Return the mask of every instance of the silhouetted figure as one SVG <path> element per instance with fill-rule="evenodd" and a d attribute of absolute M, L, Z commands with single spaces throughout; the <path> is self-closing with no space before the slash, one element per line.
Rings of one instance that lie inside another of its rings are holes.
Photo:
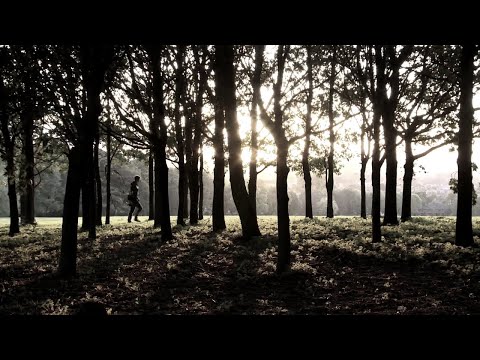
<path fill-rule="evenodd" d="M 76 315 L 97 316 L 104 316 L 108 315 L 105 306 L 102 304 L 97 302 L 89 301 L 90 302 L 85 302 L 81 304 L 79 309 Z"/>
<path fill-rule="evenodd" d="M 130 193 L 128 196 L 128 198 L 130 209 L 128 217 L 128 221 L 130 224 L 134 210 L 137 208 L 137 212 L 136 210 L 134 221 L 141 222 L 138 218 L 138 214 L 143 208 L 139 201 L 138 196 L 138 184 L 140 180 L 140 176 L 136 175 L 138 176 L 135 176 L 134 180 L 131 184 Z"/>

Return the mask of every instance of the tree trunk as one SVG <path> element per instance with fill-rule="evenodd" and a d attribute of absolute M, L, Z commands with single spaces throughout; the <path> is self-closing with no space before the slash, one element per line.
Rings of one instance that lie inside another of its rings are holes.
<path fill-rule="evenodd" d="M 184 193 L 183 191 L 184 197 L 183 202 L 184 206 L 183 219 L 189 218 L 189 179 L 188 175 L 189 163 L 186 159 L 184 167 Z"/>
<path fill-rule="evenodd" d="M 220 63 L 223 68 L 224 81 L 223 94 L 225 114 L 225 121 L 228 137 L 229 165 L 232 196 L 240 218 L 242 229 L 243 239 L 248 240 L 253 236 L 257 236 L 261 235 L 259 230 L 256 216 L 249 198 L 245 183 L 243 171 L 243 165 L 241 155 L 241 139 L 239 133 L 239 127 L 237 119 L 235 75 L 233 46 L 219 46 L 219 50 L 221 59 Z"/>
<path fill-rule="evenodd" d="M 169 200 L 168 191 L 168 167 L 166 162 L 165 143 L 155 147 L 155 157 L 154 161 L 155 165 L 155 222 L 154 226 L 156 227 L 161 226 L 161 239 L 165 241 L 173 239 L 170 218 Z"/>
<path fill-rule="evenodd" d="M 474 70 L 474 59 L 478 49 L 473 45 L 462 45 L 460 92 L 460 105 L 458 143 L 458 157 L 457 161 L 458 169 L 458 195 L 455 244 L 461 246 L 472 246 L 474 243 L 473 239 L 472 220 L 472 194 L 473 190 L 472 177 L 472 164 L 471 160 L 472 152 L 473 130 L 473 108 L 472 104 L 473 92 Z"/>
<path fill-rule="evenodd" d="M 263 64 L 265 45 L 255 45 L 255 68 L 251 83 L 253 92 L 252 101 L 252 106 L 250 114 L 251 118 L 251 143 L 250 147 L 251 151 L 251 155 L 249 167 L 249 175 L 248 192 L 250 201 L 252 205 L 255 217 L 257 214 L 256 208 L 257 182 L 257 163 L 258 141 L 257 125 L 258 119 L 257 108 L 260 97 L 261 79 Z"/>
<path fill-rule="evenodd" d="M 0 123 L 3 143 L 5 152 L 4 155 L 4 159 L 6 163 L 6 171 L 9 201 L 10 223 L 9 236 L 13 236 L 15 234 L 20 232 L 19 227 L 19 218 L 15 179 L 14 154 L 14 140 L 8 126 L 10 119 L 7 110 L 7 94 L 2 77 L 0 77 Z"/>
<path fill-rule="evenodd" d="M 96 195 L 96 225 L 101 227 L 102 223 L 102 211 L 103 207 L 102 198 L 102 193 L 101 180 L 99 166 L 99 146 L 100 138 L 97 133 L 94 150 L 95 177 Z"/>
<path fill-rule="evenodd" d="M 149 151 L 149 178 L 148 183 L 149 187 L 149 219 L 147 220 L 154 220 L 155 216 L 154 217 L 155 211 L 155 193 L 154 172 L 154 158 L 151 148 Z"/>
<path fill-rule="evenodd" d="M 278 246 L 277 271 L 279 274 L 284 272 L 290 267 L 290 246 L 289 217 L 288 202 L 289 202 L 287 181 L 288 177 L 289 169 L 287 165 L 288 147 L 288 142 L 284 139 L 277 139 L 277 177 L 276 181 L 277 191 L 277 207 L 278 229 Z"/>
<path fill-rule="evenodd" d="M 329 136 L 330 146 L 327 164 L 327 182 L 326 186 L 327 192 L 327 218 L 334 218 L 333 201 L 334 173 L 334 144 L 335 142 L 334 125 L 333 100 L 335 80 L 335 66 L 336 50 L 334 47 L 333 52 L 331 59 L 331 72 L 329 82 L 329 108 L 328 112 L 329 118 Z"/>
<path fill-rule="evenodd" d="M 153 86 L 153 112 L 152 127 L 154 138 L 154 144 L 155 200 L 155 212 L 154 227 L 161 226 L 161 237 L 164 242 L 173 238 L 172 233 L 170 217 L 168 186 L 168 168 L 166 160 L 167 130 L 166 132 L 163 87 L 163 80 L 161 70 L 161 48 L 154 45 L 146 47 L 150 60 L 150 64 L 153 75 L 152 88 Z"/>
<path fill-rule="evenodd" d="M 309 161 L 309 153 L 311 141 L 311 118 L 313 94 L 313 86 L 312 63 L 311 46 L 307 45 L 307 68 L 308 88 L 307 103 L 306 101 L 307 110 L 305 128 L 305 133 L 306 135 L 304 149 L 302 155 L 302 166 L 305 188 L 305 204 L 306 208 L 305 213 L 305 217 L 313 219 L 312 196 L 312 182 Z"/>
<path fill-rule="evenodd" d="M 375 45 L 376 81 L 376 92 L 373 107 L 373 137 L 374 145 L 372 155 L 372 237 L 372 242 L 374 243 L 381 242 L 381 229 L 380 206 L 380 188 L 381 176 L 380 172 L 381 168 L 380 157 L 380 125 L 382 113 L 383 100 L 386 93 L 385 76 L 385 60 L 382 53 L 382 47 L 378 45 Z"/>
<path fill-rule="evenodd" d="M 111 162 L 112 158 L 111 153 L 111 129 L 110 114 L 107 123 L 107 151 L 106 175 L 106 215 L 105 224 L 110 224 L 110 217 L 111 195 Z"/>
<path fill-rule="evenodd" d="M 405 171 L 403 181 L 402 209 L 401 217 L 401 221 L 404 222 L 410 220 L 412 216 L 411 212 L 412 183 L 414 171 L 414 158 L 412 150 L 412 142 L 410 138 L 405 138 L 405 151 L 406 159 L 404 167 Z"/>
<path fill-rule="evenodd" d="M 213 146 L 215 151 L 214 160 L 214 177 L 213 182 L 214 186 L 213 193 L 212 216 L 212 225 L 213 231 L 220 231 L 226 229 L 224 210 L 225 161 L 224 152 L 224 137 L 223 133 L 225 126 L 224 99 L 223 97 L 224 87 L 223 83 L 225 79 L 222 49 L 216 45 L 215 52 L 215 60 L 214 64 L 215 68 L 215 129 L 213 142 Z"/>
<path fill-rule="evenodd" d="M 177 218 L 177 224 L 185 226 L 185 221 L 184 221 L 187 204 L 186 191 L 186 178 L 185 159 L 184 140 L 183 131 L 181 123 L 181 117 L 182 115 L 180 109 L 182 98 L 184 95 L 184 73 L 183 66 L 185 47 L 184 45 L 177 45 L 176 62 L 177 64 L 175 90 L 175 112 L 174 119 L 176 143 L 179 161 L 178 205 Z"/>
<path fill-rule="evenodd" d="M 383 123 L 385 138 L 386 171 L 385 207 L 385 213 L 383 221 L 383 225 L 397 225 L 399 224 L 397 216 L 396 186 L 397 182 L 397 168 L 396 145 L 396 131 L 394 126 L 395 116 L 395 109 L 390 105 L 388 105 L 383 118 L 384 119 Z"/>
<path fill-rule="evenodd" d="M 35 224 L 34 188 L 34 167 L 35 163 L 34 158 L 33 132 L 34 124 L 34 119 L 31 111 L 26 111 L 21 117 L 23 128 L 23 139 L 24 175 L 23 183 L 24 186 L 22 207 L 24 208 L 22 219 L 22 224 Z"/>
<path fill-rule="evenodd" d="M 8 187 L 9 206 L 10 214 L 10 221 L 9 236 L 12 236 L 20 232 L 19 227 L 19 220 L 18 203 L 17 196 L 15 179 L 14 162 L 14 157 L 13 148 L 12 148 L 7 156 L 7 164 L 6 168 Z"/>
<path fill-rule="evenodd" d="M 199 172 L 198 168 L 201 137 L 201 129 L 203 102 L 203 96 L 206 85 L 206 74 L 198 52 L 198 46 L 194 46 L 195 67 L 194 74 L 194 78 L 197 83 L 197 92 L 195 104 L 195 110 L 193 116 L 194 121 L 193 128 L 193 142 L 191 150 L 189 182 L 190 192 L 190 224 L 194 225 L 198 223 L 199 187 Z M 207 51 L 204 47 L 202 51 Z"/>
<path fill-rule="evenodd" d="M 284 272 L 290 268 L 290 240 L 289 213 L 288 204 L 289 200 L 288 193 L 288 177 L 289 169 L 287 163 L 289 144 L 285 136 L 285 131 L 283 127 L 283 113 L 280 102 L 282 97 L 281 92 L 282 87 L 284 70 L 286 59 L 287 51 L 283 45 L 279 45 L 277 53 L 277 61 L 278 65 L 277 80 L 274 86 L 274 115 L 273 136 L 276 144 L 277 158 L 277 174 L 276 181 L 277 203 L 278 239 L 278 254 L 276 270 L 279 274 Z"/>
<path fill-rule="evenodd" d="M 88 193 L 90 195 L 89 202 L 89 216 L 88 239 L 96 239 L 96 172 L 96 168 L 94 160 L 94 146 L 93 142 L 88 142 L 85 154 L 87 161 L 86 161 L 88 168 L 86 172 L 87 176 L 87 187 L 89 188 Z"/>
<path fill-rule="evenodd" d="M 87 231 L 90 227 L 90 201 L 91 195 L 89 194 L 90 188 L 87 183 L 87 176 L 82 176 L 83 180 L 81 188 L 82 206 L 82 220 L 81 231 Z"/>
<path fill-rule="evenodd" d="M 367 219 L 366 202 L 366 181 L 365 174 L 369 156 L 365 153 L 365 144 L 366 130 L 365 117 L 361 129 L 361 168 L 360 172 L 361 192 L 361 216 L 363 219 Z M 370 153 L 370 143 L 368 152 Z"/>
<path fill-rule="evenodd" d="M 82 185 L 81 174 L 85 167 L 82 165 L 83 155 L 80 147 L 73 147 L 70 152 L 69 157 L 69 164 L 66 183 L 63 212 L 62 234 L 59 265 L 58 272 L 60 276 L 69 278 L 76 275 L 77 234 L 80 190 Z"/>
<path fill-rule="evenodd" d="M 200 154 L 199 163 L 200 161 L 199 180 L 199 220 L 203 220 L 203 207 L 204 197 L 203 176 L 204 167 L 203 158 L 203 149 L 202 149 Z"/>

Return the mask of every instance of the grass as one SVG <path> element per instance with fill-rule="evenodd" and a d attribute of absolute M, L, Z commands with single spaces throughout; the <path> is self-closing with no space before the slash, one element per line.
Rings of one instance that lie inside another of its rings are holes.
<path fill-rule="evenodd" d="M 455 217 L 419 217 L 395 227 L 383 227 L 383 243 L 373 245 L 370 240 L 371 222 L 357 217 L 315 218 L 291 217 L 291 270 L 282 275 L 275 274 L 277 223 L 276 217 L 258 217 L 262 235 L 246 243 L 241 240 L 241 228 L 237 217 L 226 217 L 227 230 L 220 233 L 211 233 L 211 220 L 209 215 L 196 226 L 176 226 L 172 216 L 175 240 L 165 243 L 159 241 L 160 230 L 152 228 L 152 222 L 126 223 L 126 217 L 112 217 L 112 225 L 99 227 L 97 240 L 88 240 L 85 233 L 79 233 L 78 258 L 78 277 L 70 281 L 57 280 L 54 276 L 59 254 L 61 218 L 37 218 L 38 226 L 23 227 L 20 234 L 8 238 L 7 222 L 0 221 L 0 314 L 69 314 L 75 311 L 81 302 L 92 300 L 103 302 L 111 314 L 480 314 L 480 275 L 480 249 L 476 247 L 465 249 L 454 245 Z M 474 235 L 477 246 L 480 240 L 480 218 L 474 218 Z"/>

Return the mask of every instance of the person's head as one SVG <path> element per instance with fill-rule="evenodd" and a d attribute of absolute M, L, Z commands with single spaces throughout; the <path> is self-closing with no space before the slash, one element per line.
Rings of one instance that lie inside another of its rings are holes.
<path fill-rule="evenodd" d="M 137 177 L 136 175 L 134 179 L 135 181 L 137 184 L 140 180 L 140 176 L 137 175 Z"/>

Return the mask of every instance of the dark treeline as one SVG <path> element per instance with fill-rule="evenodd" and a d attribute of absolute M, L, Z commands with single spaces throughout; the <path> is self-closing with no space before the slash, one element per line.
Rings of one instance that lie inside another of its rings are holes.
<path fill-rule="evenodd" d="M 4 166 L 11 236 L 21 231 L 20 224 L 35 224 L 35 216 L 61 213 L 63 218 L 59 274 L 66 277 L 75 276 L 78 226 L 92 239 L 96 239 L 96 228 L 102 225 L 102 217 L 124 213 L 125 193 L 132 178 L 137 173 L 143 178 L 141 200 L 162 241 L 173 240 L 170 216 L 176 215 L 178 225 L 195 225 L 214 208 L 213 232 L 225 229 L 224 215 L 236 213 L 241 218 L 243 242 L 261 234 L 256 215 L 275 214 L 278 219 L 278 273 L 288 270 L 290 262 L 290 215 L 325 215 L 329 218 L 342 214 L 372 217 L 372 242 L 382 242 L 382 226 L 395 226 L 417 214 L 431 213 L 446 215 L 455 212 L 457 216 L 456 245 L 467 246 L 473 245 L 472 217 L 476 196 L 472 172 L 477 169 L 472 157 L 472 143 L 478 132 L 473 99 L 478 77 L 476 45 L 256 45 L 96 45 L 4 45 L 0 47 L 0 153 Z M 413 190 L 415 161 L 444 146 L 449 146 L 458 151 L 457 171 L 449 181 L 454 197 Z M 356 189 L 337 186 L 342 160 L 359 157 L 360 176 Z M 275 170 L 267 183 L 262 184 L 259 175 L 270 166 Z M 291 186 L 292 172 L 304 179 L 304 185 Z M 403 190 L 399 191 L 398 166 L 404 166 Z M 405 148 L 405 164 L 398 163 L 400 144 Z M 353 154 L 350 144 L 360 143 L 361 153 Z M 213 162 L 205 154 L 206 150 L 214 148 Z M 311 180 L 323 179 L 322 189 Z M 371 166 L 371 182 L 364 175 Z M 421 153 L 419 145 L 429 149 Z M 211 174 L 204 169 L 215 169 Z"/>

